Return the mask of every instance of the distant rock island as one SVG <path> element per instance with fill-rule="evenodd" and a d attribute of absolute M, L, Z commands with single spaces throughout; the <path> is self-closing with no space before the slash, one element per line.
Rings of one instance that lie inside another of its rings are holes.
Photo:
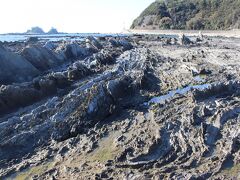
<path fill-rule="evenodd" d="M 135 19 L 130 29 L 176 29 L 199 30 L 205 30 L 203 29 L 211 30 L 215 30 L 240 29 L 240 9 L 239 11 L 240 4 L 240 0 L 189 0 L 157 0 L 145 9 L 137 19 Z"/>
<path fill-rule="evenodd" d="M 29 30 L 27 30 L 26 34 L 57 34 L 59 33 L 56 28 L 53 28 L 53 27 L 46 33 L 43 31 L 43 29 L 37 26 L 35 27 L 33 27 Z"/>
<path fill-rule="evenodd" d="M 46 33 L 49 34 L 58 34 L 59 33 L 56 28 L 52 28 Z"/>

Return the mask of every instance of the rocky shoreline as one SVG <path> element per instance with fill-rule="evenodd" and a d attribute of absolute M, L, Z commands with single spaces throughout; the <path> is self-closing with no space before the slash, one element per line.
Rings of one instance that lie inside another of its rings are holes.
<path fill-rule="evenodd" d="M 155 35 L 132 35 L 117 37 L 88 37 L 83 40 L 64 42 L 66 41 L 51 42 L 32 38 L 25 42 L 0 43 L 0 84 L 0 179 L 180 179 L 230 179 L 239 178 L 240 164 L 240 72 L 240 39 L 236 38 L 198 37 L 189 38 L 183 35 L 177 38 Z"/>
<path fill-rule="evenodd" d="M 188 36 L 198 36 L 199 34 L 199 32 L 201 32 L 205 35 L 209 37 L 217 37 L 222 38 L 220 37 L 235 38 L 240 38 L 240 31 L 239 29 L 225 30 L 162 30 L 144 29 L 131 29 L 126 32 L 126 33 L 139 34 L 147 34 L 164 35 L 168 35 L 177 36 L 182 33 L 183 33 Z"/>

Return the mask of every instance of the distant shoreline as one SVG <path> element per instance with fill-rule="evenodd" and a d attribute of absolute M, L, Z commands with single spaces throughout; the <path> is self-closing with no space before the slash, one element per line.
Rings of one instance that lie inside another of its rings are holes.
<path fill-rule="evenodd" d="M 40 34 L 42 33 L 4 33 L 0 34 L 1 35 L 32 35 L 36 36 L 49 35 L 53 35 L 55 34 L 45 33 Z M 59 34 L 66 34 L 68 33 L 59 32 L 61 33 L 57 33 L 54 35 Z"/>
<path fill-rule="evenodd" d="M 224 31 L 226 30 L 139 30 L 131 29 L 127 31 L 129 32 L 127 33 L 140 34 L 151 34 L 168 35 L 178 35 L 182 33 L 189 36 L 198 36 L 200 31 L 201 31 L 203 35 L 209 36 L 214 37 L 212 36 L 231 37 L 240 38 L 240 29 L 228 30 Z"/>

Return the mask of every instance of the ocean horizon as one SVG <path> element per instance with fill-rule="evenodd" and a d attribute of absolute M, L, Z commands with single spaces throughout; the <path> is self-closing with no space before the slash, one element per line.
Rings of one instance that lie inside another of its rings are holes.
<path fill-rule="evenodd" d="M 45 40 L 58 41 L 64 40 L 68 41 L 75 40 L 80 40 L 89 36 L 99 37 L 114 36 L 114 37 L 119 36 L 124 36 L 127 34 L 107 33 L 68 33 L 50 34 L 21 34 L 15 33 L 17 34 L 11 33 L 13 34 L 0 34 L 0 42 L 12 42 L 21 41 L 25 41 L 30 37 L 37 37 L 41 40 Z"/>

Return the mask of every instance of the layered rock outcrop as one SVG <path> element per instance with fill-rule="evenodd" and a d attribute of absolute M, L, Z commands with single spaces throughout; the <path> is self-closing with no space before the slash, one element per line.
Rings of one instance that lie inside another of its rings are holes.
<path fill-rule="evenodd" d="M 198 40 L 191 37 L 178 38 L 151 35 L 147 36 L 116 37 L 90 38 L 86 41 L 70 43 L 54 42 L 43 49 L 38 42 L 32 51 L 42 56 L 29 56 L 35 63 L 39 59 L 50 58 L 39 62 L 51 63 L 42 69 L 41 75 L 28 82 L 0 86 L 0 177 L 14 179 L 22 178 L 43 179 L 146 179 L 239 179 L 240 131 L 240 100 L 239 49 L 239 39 L 221 39 L 215 38 Z M 50 62 L 57 61 L 56 53 L 64 59 L 62 66 Z"/>

